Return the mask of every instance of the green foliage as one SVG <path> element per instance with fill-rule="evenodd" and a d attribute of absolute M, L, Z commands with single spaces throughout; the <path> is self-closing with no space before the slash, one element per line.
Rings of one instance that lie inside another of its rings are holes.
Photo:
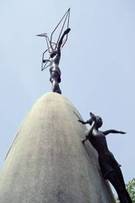
<path fill-rule="evenodd" d="M 128 192 L 132 200 L 132 203 L 135 203 L 135 178 L 134 178 L 130 181 L 129 182 L 126 186 Z"/>
<path fill-rule="evenodd" d="M 135 203 L 135 179 L 134 177 L 131 181 L 130 180 L 126 186 L 126 188 L 132 200 L 132 203 Z M 116 198 L 116 203 L 120 203 L 121 202 L 117 199 Z"/>

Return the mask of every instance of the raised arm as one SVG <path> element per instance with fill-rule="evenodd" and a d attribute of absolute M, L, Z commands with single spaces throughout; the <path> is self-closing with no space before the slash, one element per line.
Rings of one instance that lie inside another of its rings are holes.
<path fill-rule="evenodd" d="M 61 37 L 60 41 L 58 42 L 58 46 L 56 51 L 55 51 L 51 54 L 51 58 L 53 58 L 55 55 L 56 57 L 54 60 L 55 63 L 58 64 L 59 64 L 61 55 L 61 48 L 63 41 L 63 40 L 65 36 L 66 35 L 70 32 L 70 28 L 67 28 L 64 32 L 62 36 Z"/>
<path fill-rule="evenodd" d="M 63 41 L 63 40 L 66 34 L 67 35 L 70 31 L 72 29 L 68 28 L 64 31 L 63 35 L 62 35 L 60 40 L 58 44 L 58 50 L 59 52 L 62 45 Z"/>
<path fill-rule="evenodd" d="M 126 132 L 116 130 L 112 129 L 104 131 L 103 132 L 104 135 L 109 135 L 107 134 L 113 133 L 126 134 Z"/>

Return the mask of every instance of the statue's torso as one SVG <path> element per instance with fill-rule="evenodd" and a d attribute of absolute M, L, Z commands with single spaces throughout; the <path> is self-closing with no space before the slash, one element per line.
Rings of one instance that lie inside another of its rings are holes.
<path fill-rule="evenodd" d="M 90 134 L 89 139 L 94 148 L 98 151 L 98 153 L 102 155 L 105 154 L 109 153 L 109 150 L 107 144 L 106 138 L 104 134 L 102 132 L 95 129 L 93 129 L 91 135 Z"/>
<path fill-rule="evenodd" d="M 100 165 L 103 176 L 106 177 L 108 173 L 109 173 L 119 168 L 119 164 L 118 163 L 115 159 L 113 155 L 109 150 L 107 144 L 106 138 L 104 134 L 103 133 L 103 132 L 93 129 L 91 135 L 89 135 L 89 140 L 94 148 L 97 150 L 98 154 L 99 163 Z"/>

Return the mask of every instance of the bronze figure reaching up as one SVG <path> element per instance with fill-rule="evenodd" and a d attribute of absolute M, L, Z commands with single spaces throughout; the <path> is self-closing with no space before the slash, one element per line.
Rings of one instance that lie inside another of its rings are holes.
<path fill-rule="evenodd" d="M 132 203 L 131 199 L 126 189 L 123 176 L 120 167 L 120 165 L 116 160 L 113 155 L 109 150 L 107 145 L 106 136 L 107 135 L 110 133 L 116 133 L 125 134 L 125 132 L 112 129 L 110 130 L 104 131 L 100 131 L 99 128 L 103 125 L 103 121 L 102 118 L 92 113 L 90 113 L 91 118 L 87 121 L 77 120 L 83 124 L 87 124 L 91 125 L 91 127 L 88 134 L 84 140 L 81 142 L 85 143 L 86 140 L 89 140 L 92 145 L 96 150 L 98 154 L 98 159 L 100 167 L 103 177 L 107 180 L 109 180 L 114 187 L 117 192 L 120 202 L 121 203 Z"/>
<path fill-rule="evenodd" d="M 70 9 L 68 9 L 68 10 L 62 18 L 51 34 L 50 39 L 46 33 L 40 34 L 36 36 L 45 37 L 47 46 L 47 49 L 43 53 L 42 58 L 42 62 L 41 69 L 42 71 L 48 67 L 50 67 L 49 72 L 50 70 L 50 81 L 52 84 L 52 91 L 61 94 L 61 90 L 60 89 L 59 84 L 61 81 L 61 71 L 59 67 L 59 64 L 61 56 L 61 50 L 65 44 L 68 38 L 68 33 L 69 33 L 71 29 L 69 27 Z M 60 26 L 61 26 L 60 32 L 57 39 L 54 43 L 53 36 Z M 50 55 L 46 58 L 46 54 Z"/>
<path fill-rule="evenodd" d="M 58 44 L 58 46 L 56 50 L 52 51 L 52 53 L 50 55 L 51 66 L 50 67 L 50 82 L 52 83 L 53 91 L 54 92 L 60 93 L 61 95 L 61 91 L 59 85 L 59 84 L 61 81 L 61 72 L 59 66 L 59 64 L 61 56 L 61 49 L 63 42 L 64 37 L 70 32 L 70 28 L 67 28 L 64 32 Z"/>

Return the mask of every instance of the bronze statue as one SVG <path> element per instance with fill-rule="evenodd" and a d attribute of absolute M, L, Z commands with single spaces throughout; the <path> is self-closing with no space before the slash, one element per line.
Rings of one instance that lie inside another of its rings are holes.
<path fill-rule="evenodd" d="M 59 66 L 59 64 L 61 56 L 61 49 L 63 42 L 64 37 L 70 32 L 70 28 L 67 28 L 64 32 L 58 44 L 58 46 L 56 50 L 52 51 L 52 53 L 50 55 L 51 66 L 50 67 L 50 81 L 52 84 L 53 93 L 54 92 L 60 93 L 61 95 L 61 91 L 59 85 L 59 84 L 61 81 L 61 72 Z"/>
<path fill-rule="evenodd" d="M 65 44 L 68 38 L 68 34 L 70 31 L 69 25 L 70 9 L 68 9 L 68 10 L 62 18 L 51 34 L 50 39 L 46 33 L 40 34 L 36 36 L 45 37 L 47 46 L 48 48 L 43 52 L 41 69 L 42 71 L 48 67 L 50 67 L 49 72 L 50 70 L 50 81 L 52 84 L 52 91 L 61 94 L 61 90 L 60 89 L 59 84 L 61 81 L 61 71 L 59 67 L 59 64 L 61 56 L 61 50 Z M 53 36 L 56 31 L 60 26 L 61 24 L 62 26 L 60 30 L 60 33 L 56 42 L 53 41 Z M 46 58 L 45 54 L 47 53 L 50 55 Z M 65 29 L 64 33 L 63 30 L 63 29 Z"/>
<path fill-rule="evenodd" d="M 131 199 L 126 189 L 123 176 L 120 167 L 120 165 L 116 160 L 113 155 L 109 150 L 107 145 L 106 136 L 107 135 L 110 133 L 116 133 L 125 134 L 125 132 L 112 129 L 110 130 L 104 131 L 100 131 L 99 128 L 103 125 L 103 121 L 102 118 L 92 113 L 90 113 L 91 118 L 85 122 L 86 121 L 79 120 L 77 120 L 83 124 L 87 124 L 91 125 L 91 128 L 88 134 L 84 140 L 81 141 L 83 142 L 84 144 L 86 140 L 89 140 L 92 145 L 96 150 L 98 154 L 98 159 L 100 167 L 103 177 L 107 180 L 109 180 L 114 187 L 117 192 L 120 202 L 121 203 L 132 203 Z"/>

